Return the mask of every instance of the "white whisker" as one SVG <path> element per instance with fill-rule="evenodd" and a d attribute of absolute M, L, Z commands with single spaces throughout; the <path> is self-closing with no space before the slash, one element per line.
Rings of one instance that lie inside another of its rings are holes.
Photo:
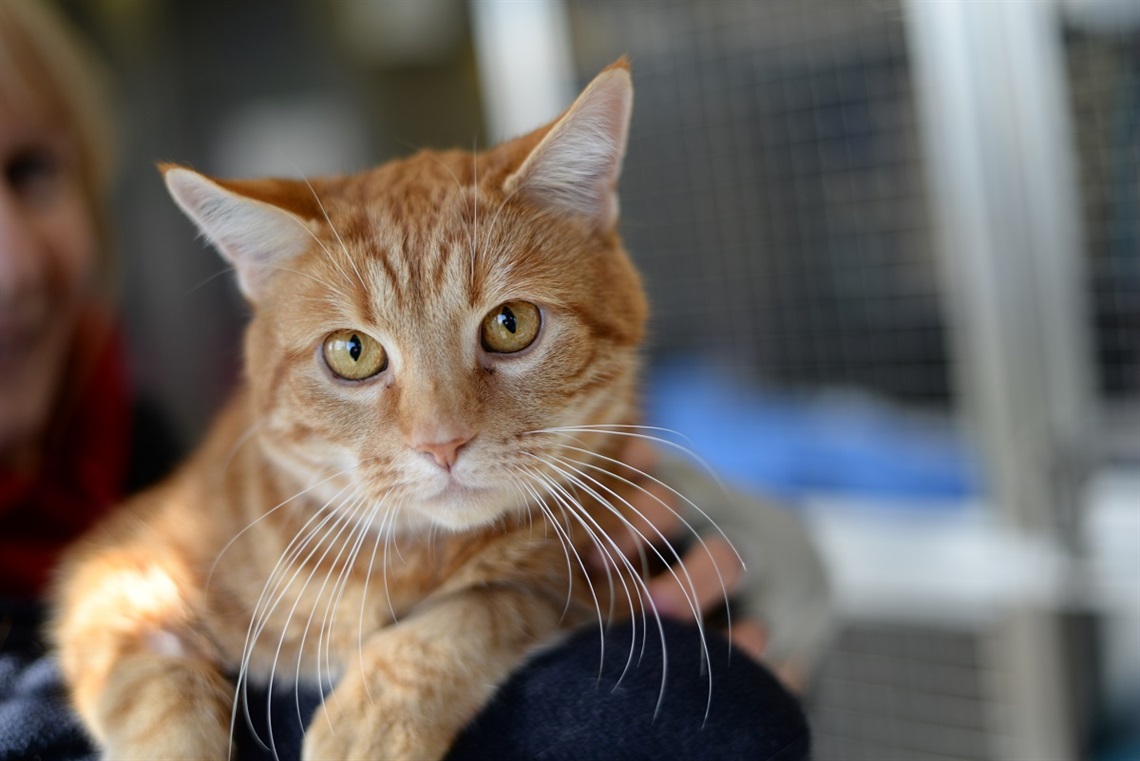
<path fill-rule="evenodd" d="M 644 599 L 641 593 L 644 582 L 636 573 L 629 561 L 597 521 L 581 503 L 565 486 L 546 474 L 539 475 L 548 486 L 548 490 L 577 520 L 594 542 L 610 561 L 605 565 L 607 576 L 610 580 L 610 607 L 608 615 L 610 621 L 614 615 L 613 605 L 615 597 L 610 570 L 611 563 L 615 569 L 625 566 L 638 588 L 639 598 Z M 618 573 L 618 578 L 626 595 L 630 610 L 631 626 L 634 626 L 634 638 L 631 642 L 631 650 L 627 660 L 626 666 L 618 680 L 619 684 L 632 663 L 633 651 L 636 639 L 636 610 L 632 593 L 623 574 Z M 598 539 L 599 535 L 611 544 L 614 550 L 616 557 Z M 531 454 L 530 456 L 559 471 L 556 465 Z"/>
<path fill-rule="evenodd" d="M 521 191 L 525 183 L 520 183 L 519 186 L 512 190 L 500 203 L 492 219 L 490 225 L 484 230 L 482 249 L 478 252 L 480 257 L 486 259 L 490 251 L 491 235 L 495 228 L 501 213 L 518 192 Z"/>
<path fill-rule="evenodd" d="M 582 571 L 587 583 L 588 589 L 594 604 L 598 619 L 600 655 L 599 662 L 599 681 L 604 667 L 605 639 L 605 623 L 602 613 L 599 599 L 591 581 L 589 573 L 569 534 L 569 529 L 561 526 L 543 499 L 536 494 L 540 506 L 552 527 L 557 533 L 565 532 L 565 541 L 572 551 Z M 549 488 L 552 481 L 539 472 L 524 469 L 522 472 L 543 486 L 544 490 L 562 505 L 562 498 Z M 590 536 L 594 536 L 589 531 L 588 527 L 584 527 Z M 563 505 L 563 514 L 567 514 Z M 534 489 L 528 485 L 528 489 Z"/>
<path fill-rule="evenodd" d="M 249 641 L 249 650 L 243 653 L 243 660 L 238 682 L 242 695 L 247 721 L 252 727 L 252 719 L 249 714 L 248 687 L 248 667 L 260 635 L 269 624 L 269 617 L 286 595 L 289 588 L 301 573 L 301 567 L 286 582 L 282 579 L 294 566 L 294 562 L 316 537 L 324 526 L 338 514 L 335 507 L 313 528 L 304 534 L 304 538 L 293 551 L 278 561 L 278 565 L 287 558 L 287 564 L 282 571 L 282 578 L 275 582 L 272 573 L 261 593 L 264 597 L 272 582 L 274 585 L 262 611 L 255 610 L 251 623 L 252 635 Z M 272 730 L 270 723 L 269 749 L 277 756 Z M 293 541 L 298 541 L 301 537 L 300 531 Z M 287 619 L 283 632 L 287 630 L 289 621 Z M 272 603 L 268 602 L 275 594 L 276 598 Z M 277 657 L 272 662 L 275 669 Z M 277 589 L 283 589 L 278 596 Z M 270 679 L 270 689 L 272 686 L 272 679 Z M 312 519 L 304 525 L 312 523 Z M 269 696 L 267 693 L 267 708 Z M 241 675 L 245 675 L 244 681 Z"/>
<path fill-rule="evenodd" d="M 334 559 L 324 582 L 316 597 L 321 598 L 331 575 L 335 571 L 345 550 L 349 548 L 349 552 L 333 586 L 334 592 L 329 596 L 318 632 L 318 641 L 314 657 L 318 689 L 324 692 L 325 685 L 321 676 L 321 660 L 322 642 L 325 642 L 325 673 L 330 690 L 333 686 L 331 659 L 332 622 L 346 584 L 355 556 L 367 533 L 369 519 L 378 508 L 377 504 L 368 508 L 366 499 L 356 500 L 350 514 L 352 529 Z M 318 605 L 314 604 L 305 629 L 305 635 Z M 357 520 L 356 516 L 362 509 L 365 513 L 365 520 Z M 300 666 L 302 649 L 298 656 L 298 674 Z M 339 701 L 334 690 L 333 699 Z M 353 539 L 353 535 L 358 535 L 357 539 Z"/>
<path fill-rule="evenodd" d="M 618 459 L 602 455 L 593 450 L 567 445 L 562 445 L 566 449 L 582 453 L 613 464 L 618 465 L 660 486 L 675 495 L 707 521 L 710 525 L 725 541 L 731 549 L 742 568 L 746 570 L 746 564 L 732 542 L 718 524 L 701 508 L 685 495 L 661 480 Z M 697 533 L 681 514 L 670 507 L 666 503 L 662 503 L 692 531 Z"/>
<path fill-rule="evenodd" d="M 708 661 L 709 655 L 705 638 L 703 619 L 700 609 L 696 587 L 680 555 L 660 530 L 653 526 L 654 532 L 669 550 L 685 578 L 686 586 L 673 569 L 673 565 L 667 564 L 666 569 L 680 585 L 700 633 L 704 658 Z M 571 463 L 577 463 L 594 468 L 608 475 L 613 475 L 603 469 L 579 461 L 556 457 L 563 464 L 622 502 L 625 506 L 636 514 L 641 515 L 631 503 L 598 480 Z M 728 603 L 728 592 L 722 576 L 711 552 L 699 534 L 686 522 L 685 524 L 705 550 L 713 564 L 714 571 L 717 576 L 727 611 Z M 622 521 L 624 525 L 640 539 L 639 547 L 648 546 L 663 563 L 668 563 L 648 538 L 615 510 L 614 514 Z M 597 497 L 591 488 L 567 473 L 574 483 Z M 628 480 L 621 479 L 631 486 L 641 490 L 650 497 L 655 496 Z M 711 668 L 709 672 L 710 686 L 706 714 L 711 705 Z M 612 506 L 608 500 L 604 500 L 605 505 Z M 662 500 L 656 501 L 668 508 Z"/>
<path fill-rule="evenodd" d="M 629 502 L 601 484 L 598 480 L 585 474 L 578 466 L 591 469 L 612 477 L 648 496 L 675 516 L 695 539 L 712 562 L 722 593 L 728 624 L 731 630 L 731 614 L 728 590 L 714 556 L 710 548 L 701 535 L 686 519 L 667 503 L 639 484 L 591 463 L 570 458 L 557 457 L 557 459 L 616 497 L 634 512 L 639 512 Z M 677 552 L 659 530 L 654 527 L 654 531 L 670 549 L 688 578 L 688 574 Z M 695 597 L 695 591 L 690 578 L 690 586 Z M 646 541 L 644 536 L 640 537 Z"/>
<path fill-rule="evenodd" d="M 248 671 L 257 639 L 267 622 L 269 614 L 267 596 L 271 597 L 277 591 L 273 581 L 279 572 L 287 573 L 293 562 L 317 531 L 335 515 L 335 509 L 329 510 L 330 505 L 349 487 L 345 486 L 308 519 L 289 543 L 268 576 L 252 612 L 236 680 L 234 704 L 231 716 L 230 739 L 231 754 L 238 709 L 240 703 L 248 726 L 253 727 L 252 718 L 249 713 L 248 696 Z M 254 731 L 254 738 L 264 750 L 270 749 Z M 311 530 L 309 526 L 319 518 L 321 522 Z M 275 510 L 286 504 L 287 500 L 273 509 Z M 287 563 L 286 569 L 282 572 L 282 563 Z"/>
<path fill-rule="evenodd" d="M 343 239 L 333 223 L 323 203 L 308 178 L 294 165 L 294 167 L 302 177 L 323 215 L 326 222 L 336 238 L 346 258 L 353 269 L 362 288 L 366 289 L 367 285 Z M 343 279 L 351 286 L 351 280 L 348 275 L 335 259 L 330 251 L 308 227 L 303 226 L 324 251 L 333 265 L 340 273 Z"/>
<path fill-rule="evenodd" d="M 660 530 L 653 526 L 653 530 L 668 548 L 685 578 L 684 583 L 673 568 L 650 540 L 614 508 L 608 499 L 602 497 L 591 487 L 563 468 L 559 468 L 553 463 L 547 463 L 561 471 L 563 475 L 592 496 L 609 509 L 630 530 L 634 532 L 642 541 L 666 566 L 666 572 L 670 573 L 680 586 L 697 626 L 701 642 L 703 664 L 708 665 L 708 678 L 709 686 L 707 698 L 705 718 L 706 722 L 711 709 L 712 689 L 711 655 L 708 649 L 706 634 L 695 585 L 680 555 Z M 572 463 L 587 467 L 617 479 L 653 498 L 677 517 L 697 540 L 713 562 L 714 571 L 717 575 L 727 610 L 728 606 L 728 592 L 722 576 L 710 549 L 694 528 L 680 515 L 667 504 L 639 485 L 590 463 L 555 456 L 557 460 L 581 476 L 619 500 L 628 508 L 636 513 L 638 512 L 630 502 Z M 602 456 L 603 459 L 624 465 L 631 470 L 640 472 L 628 465 Z M 566 447 L 590 454 L 594 453 L 575 447 Z M 640 473 L 644 476 L 651 478 L 648 474 Z"/>
<path fill-rule="evenodd" d="M 474 209 L 473 236 L 473 243 L 470 254 L 470 286 L 474 290 L 475 280 L 476 254 L 479 245 L 478 214 L 478 197 L 479 193 L 478 170 L 478 158 L 473 143 L 472 156 L 472 165 L 474 177 L 474 184 L 472 193 Z"/>
<path fill-rule="evenodd" d="M 683 433 L 666 427 L 629 424 L 595 424 L 593 425 L 561 426 L 531 431 L 527 433 L 562 433 L 566 432 L 603 433 L 640 439 L 663 445 L 681 453 L 696 462 L 718 487 L 723 492 L 727 495 L 728 491 L 718 474 L 695 450 L 695 443 Z M 688 447 L 666 438 L 649 434 L 636 433 L 633 431 L 653 431 L 670 434 L 688 443 Z"/>
<path fill-rule="evenodd" d="M 365 691 L 370 703 L 374 702 L 372 696 L 367 675 L 364 670 L 363 641 L 364 637 L 363 630 L 364 615 L 369 586 L 373 573 L 375 557 L 381 541 L 385 537 L 394 516 L 399 510 L 402 502 L 394 508 L 388 511 L 382 519 L 380 524 L 373 533 L 376 537 L 370 557 L 361 598 L 361 605 L 358 623 L 358 662 Z M 386 595 L 389 608 L 392 614 L 393 621 L 397 620 L 390 596 Z M 386 570 L 386 555 L 381 561 Z"/>
<path fill-rule="evenodd" d="M 207 577 L 205 588 L 209 588 L 213 575 L 221 558 L 240 537 L 270 515 L 299 497 L 337 477 L 351 470 L 356 466 L 351 467 L 340 470 L 296 493 L 264 513 L 235 534 L 217 554 Z M 337 496 L 345 490 L 341 489 Z M 324 507 L 328 508 L 328 502 Z"/>
<path fill-rule="evenodd" d="M 392 601 L 391 592 L 389 584 L 388 569 L 390 557 L 389 547 L 393 544 L 394 529 L 396 518 L 402 508 L 403 503 L 401 503 L 392 514 L 392 519 L 388 525 L 385 534 L 381 567 L 383 586 L 385 594 L 385 598 L 388 604 L 393 623 L 398 623 L 399 618 Z M 395 543 L 397 554 L 399 553 L 398 543 Z"/>
<path fill-rule="evenodd" d="M 562 548 L 567 565 L 567 576 L 568 582 L 566 599 L 560 619 L 564 619 L 569 610 L 572 603 L 574 577 L 571 553 L 575 555 L 584 572 L 585 568 L 576 549 L 570 541 L 570 537 L 562 532 L 557 524 L 556 519 L 546 502 L 536 490 L 528 484 L 522 483 L 522 487 L 530 491 L 533 496 L 536 505 L 546 519 L 547 524 L 553 527 L 557 538 Z M 512 481 L 516 481 L 515 477 L 511 476 Z M 595 604 L 597 600 L 595 595 Z"/>
<path fill-rule="evenodd" d="M 337 518 L 335 522 L 315 544 L 289 583 L 274 602 L 270 612 L 282 601 L 288 592 L 288 588 L 306 564 L 310 564 L 313 556 L 324 544 L 324 550 L 316 561 L 298 591 L 281 628 L 278 642 L 270 669 L 268 681 L 268 692 L 272 695 L 277 665 L 286 634 L 296 611 L 310 583 L 340 536 L 351 523 L 351 512 L 346 512 L 342 504 L 335 512 Z M 270 745 L 276 752 L 272 730 L 272 700 L 268 698 L 266 715 L 270 728 Z M 322 705 L 331 729 L 332 723 L 328 716 L 327 703 L 323 701 Z M 355 510 L 360 498 L 354 496 L 351 510 Z M 308 624 L 302 635 L 302 649 L 307 634 Z M 325 585 L 328 581 L 328 572 L 326 572 Z M 318 663 L 318 685 L 320 677 Z"/>
<path fill-rule="evenodd" d="M 590 523 L 604 539 L 612 545 L 617 557 L 607 554 L 616 567 L 619 558 L 638 588 L 639 598 L 649 605 L 656 621 L 662 648 L 662 676 L 658 699 L 654 714 L 655 719 L 658 714 L 664 698 L 668 667 L 668 656 L 663 624 L 656 606 L 648 592 L 647 584 L 636 572 L 629 561 L 620 550 L 612 538 L 608 536 L 594 518 L 575 500 L 571 499 L 569 503 L 565 503 L 579 523 L 592 536 L 597 536 L 590 527 Z M 636 646 L 636 635 L 635 620 L 631 617 L 632 634 L 631 647 L 625 666 L 614 687 L 618 687 L 632 665 L 633 653 Z M 568 494 L 565 487 L 555 481 L 548 476 L 543 477 L 558 491 Z M 633 597 L 626 587 L 628 601 L 633 605 Z"/>
<path fill-rule="evenodd" d="M 300 271 L 283 265 L 270 262 L 262 262 L 259 266 L 294 274 L 307 279 L 321 286 L 344 299 L 348 300 L 348 295 L 342 289 L 322 278 L 315 275 Z M 343 275 L 346 279 L 348 275 Z"/>

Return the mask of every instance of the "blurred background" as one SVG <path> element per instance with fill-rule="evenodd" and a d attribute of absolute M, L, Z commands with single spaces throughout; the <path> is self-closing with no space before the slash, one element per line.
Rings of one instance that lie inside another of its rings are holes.
<path fill-rule="evenodd" d="M 244 307 L 219 258 L 204 248 L 165 194 L 152 162 L 172 159 L 221 176 L 320 174 L 356 170 L 421 147 L 483 147 L 553 118 L 596 72 L 625 52 L 632 58 L 636 105 L 622 185 L 623 233 L 647 280 L 655 310 L 649 359 L 648 417 L 689 437 L 698 452 L 739 486 L 780 499 L 810 527 L 831 572 L 840 622 L 838 635 L 807 696 L 820 759 L 1140 759 L 1140 3 L 1123 0 L 850 0 L 645 2 L 452 0 L 53 0 L 86 32 L 110 63 L 120 99 L 122 168 L 118 206 L 124 300 L 136 379 L 167 410 L 187 444 L 198 437 L 235 377 Z"/>

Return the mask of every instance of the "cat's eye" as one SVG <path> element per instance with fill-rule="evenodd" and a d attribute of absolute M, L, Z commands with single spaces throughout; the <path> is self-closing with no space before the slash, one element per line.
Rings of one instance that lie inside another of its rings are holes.
<path fill-rule="evenodd" d="M 488 351 L 498 353 L 513 353 L 521 351 L 533 343 L 539 332 L 541 325 L 541 315 L 537 305 L 524 301 L 511 301 L 494 308 L 483 320 L 481 338 L 483 347 Z"/>
<path fill-rule="evenodd" d="M 385 350 L 376 340 L 362 332 L 354 330 L 337 330 L 325 339 L 323 350 L 325 360 L 329 368 L 339 377 L 349 380 L 364 380 L 382 372 L 387 366 L 388 362 Z"/>

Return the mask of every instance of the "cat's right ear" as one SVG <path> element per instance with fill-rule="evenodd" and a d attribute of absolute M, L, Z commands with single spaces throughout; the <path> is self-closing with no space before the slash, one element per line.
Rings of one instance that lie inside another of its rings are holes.
<path fill-rule="evenodd" d="M 617 221 L 619 209 L 616 187 L 626 147 L 632 104 L 632 87 L 628 61 L 623 57 L 603 71 L 589 84 L 568 110 L 547 129 L 545 135 L 520 166 L 504 183 L 506 193 L 523 192 L 544 206 L 589 219 L 598 230 L 611 229 Z"/>
<path fill-rule="evenodd" d="M 234 266 L 242 293 L 253 303 L 260 301 L 269 280 L 277 269 L 312 245 L 314 240 L 311 210 L 303 205 L 295 210 L 286 209 L 277 199 L 299 198 L 295 182 L 286 180 L 236 181 L 216 181 L 192 170 L 172 164 L 160 164 L 159 169 L 175 202 L 226 260 Z"/>

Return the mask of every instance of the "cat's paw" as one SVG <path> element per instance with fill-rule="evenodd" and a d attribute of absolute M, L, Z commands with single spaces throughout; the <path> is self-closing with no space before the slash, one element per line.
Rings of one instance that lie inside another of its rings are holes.
<path fill-rule="evenodd" d="M 189 733 L 167 727 L 150 737 L 135 737 L 114 739 L 103 745 L 101 758 L 110 761 L 217 761 L 230 756 L 227 735 Z"/>
<path fill-rule="evenodd" d="M 229 754 L 229 723 L 232 687 L 216 671 L 204 665 L 145 656 L 122 660 L 113 678 L 107 685 L 98 703 L 97 723 L 103 759 L 157 761 L 164 759 L 208 760 L 225 759 Z"/>
<path fill-rule="evenodd" d="M 334 731 L 327 720 L 316 718 L 306 734 L 302 755 L 303 761 L 371 761 L 375 759 L 390 759 L 394 761 L 429 761 L 442 758 L 450 746 L 451 737 L 447 735 L 445 740 L 430 732 L 398 720 L 376 721 L 377 717 L 371 714 L 366 718 L 361 718 L 357 726 L 342 725 Z"/>
<path fill-rule="evenodd" d="M 421 715 L 417 719 L 406 702 L 378 697 L 373 701 L 362 695 L 363 701 L 352 700 L 339 689 L 317 711 L 306 733 L 302 753 L 302 761 L 372 761 L 379 758 L 388 761 L 433 761 L 443 758 L 454 739 L 455 729 Z"/>

